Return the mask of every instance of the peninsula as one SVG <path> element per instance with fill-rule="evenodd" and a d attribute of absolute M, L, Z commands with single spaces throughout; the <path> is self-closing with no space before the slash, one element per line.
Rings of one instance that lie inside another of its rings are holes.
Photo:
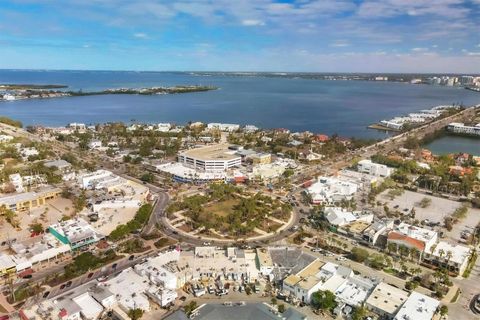
<path fill-rule="evenodd" d="M 0 100 L 9 101 L 24 99 L 32 99 L 49 98 L 79 96 L 103 95 L 114 94 L 127 94 L 150 95 L 173 94 L 200 92 L 219 89 L 217 87 L 209 86 L 187 85 L 168 87 L 131 88 L 116 88 L 97 91 L 73 91 L 51 90 L 49 89 L 67 88 L 67 86 L 57 85 L 24 85 L 0 84 Z"/>

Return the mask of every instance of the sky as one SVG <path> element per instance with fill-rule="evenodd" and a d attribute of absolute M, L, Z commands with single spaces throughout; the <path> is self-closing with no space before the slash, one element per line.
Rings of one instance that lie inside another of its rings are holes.
<path fill-rule="evenodd" d="M 175 71 L 268 71 L 301 72 L 387 72 L 480 73 L 480 0 L 213 0 L 0 0 L 0 68 L 21 69 L 65 69 Z"/>

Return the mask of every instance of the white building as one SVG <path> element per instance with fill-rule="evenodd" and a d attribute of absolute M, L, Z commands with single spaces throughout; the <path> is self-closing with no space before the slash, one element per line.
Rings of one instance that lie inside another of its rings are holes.
<path fill-rule="evenodd" d="M 240 127 L 241 126 L 237 124 L 219 123 L 210 123 L 207 125 L 207 129 L 211 130 L 212 129 L 217 129 L 221 131 L 228 132 L 232 132 L 238 130 Z"/>
<path fill-rule="evenodd" d="M 170 163 L 155 165 L 156 171 L 161 172 L 172 175 L 174 180 L 180 182 L 189 182 L 202 183 L 216 181 L 225 181 L 227 177 L 227 173 L 224 171 L 208 171 L 208 172 L 196 170 L 190 167 L 185 167 L 182 163 L 176 162 L 178 163 Z"/>
<path fill-rule="evenodd" d="M 105 309 L 110 310 L 117 304 L 117 301 L 115 295 L 109 290 L 104 286 L 100 285 L 97 285 L 90 289 L 90 293 L 92 297 L 102 305 Z"/>
<path fill-rule="evenodd" d="M 169 132 L 171 128 L 172 127 L 170 123 L 158 123 L 157 126 L 156 131 L 163 132 Z"/>
<path fill-rule="evenodd" d="M 384 318 L 389 320 L 393 319 L 395 315 L 408 298 L 409 294 L 405 291 L 390 285 L 384 282 L 380 282 L 375 288 L 366 301 L 365 306 L 370 310 Z"/>
<path fill-rule="evenodd" d="M 257 131 L 260 129 L 256 126 L 252 125 L 245 125 L 244 130 L 244 131 L 248 133 L 252 133 Z"/>
<path fill-rule="evenodd" d="M 302 302 L 309 303 L 313 293 L 319 290 L 328 290 L 332 292 L 335 292 L 347 283 L 348 279 L 354 275 L 353 271 L 350 269 L 330 262 L 324 263 L 318 259 L 316 259 L 296 274 L 289 275 L 283 282 L 283 290 L 292 297 Z"/>
<path fill-rule="evenodd" d="M 114 174 L 110 171 L 106 170 L 98 170 L 93 172 L 84 174 L 79 176 L 79 183 L 83 189 L 96 189 L 109 188 L 120 185 L 126 183 L 126 180 Z"/>
<path fill-rule="evenodd" d="M 81 310 L 80 312 L 84 320 L 95 320 L 99 317 L 103 310 L 103 307 L 87 292 L 86 292 L 72 299 L 72 301 L 76 303 L 80 308 Z"/>
<path fill-rule="evenodd" d="M 165 307 L 169 305 L 174 303 L 175 299 L 179 296 L 175 290 L 164 289 L 155 287 L 151 287 L 147 289 L 146 294 L 149 297 L 162 307 Z"/>
<path fill-rule="evenodd" d="M 224 171 L 241 165 L 241 157 L 236 154 L 235 150 L 229 149 L 229 144 L 216 144 L 208 146 L 192 149 L 181 152 L 178 156 L 178 161 L 184 165 L 200 171 L 213 172 Z"/>
<path fill-rule="evenodd" d="M 104 236 L 100 234 L 88 223 L 84 220 L 80 218 L 76 218 L 65 221 L 49 226 L 49 232 L 57 238 L 62 244 L 67 244 L 74 250 L 97 242 L 104 238 Z"/>
<path fill-rule="evenodd" d="M 436 243 L 438 239 L 438 235 L 435 231 L 407 224 L 402 222 L 400 225 L 396 226 L 395 229 L 388 233 L 387 243 L 394 243 L 398 246 L 404 246 L 408 248 L 416 248 L 420 252 L 429 252 L 430 248 Z"/>
<path fill-rule="evenodd" d="M 379 123 L 388 128 L 390 128 L 396 130 L 400 130 L 403 128 L 404 122 L 399 120 L 400 119 L 394 119 L 390 120 L 383 120 Z"/>
<path fill-rule="evenodd" d="M 358 189 L 358 185 L 354 183 L 346 181 L 333 177 L 318 177 L 317 181 L 308 188 L 307 188 L 306 192 L 311 196 L 313 204 L 332 204 L 336 202 L 344 199 L 349 200 L 356 193 Z"/>
<path fill-rule="evenodd" d="M 466 134 L 471 135 L 480 136 L 480 124 L 478 124 L 474 126 L 466 126 L 462 123 L 451 123 L 447 126 L 447 130 L 448 130 L 455 133 Z"/>
<path fill-rule="evenodd" d="M 24 242 L 26 243 L 18 242 L 11 245 L 11 250 L 15 253 L 12 257 L 16 264 L 16 271 L 20 272 L 33 266 L 39 263 L 49 261 L 71 251 L 71 249 L 69 245 L 62 243 L 52 235 L 47 233 L 39 240 L 37 239 L 34 243 Z"/>
<path fill-rule="evenodd" d="M 155 257 L 149 259 L 144 263 L 135 265 L 134 268 L 135 272 L 140 275 L 146 277 L 154 284 L 164 289 L 172 290 L 176 290 L 183 284 L 179 282 L 176 274 L 164 266 L 169 263 L 178 261 L 180 257 L 180 251 L 175 250 L 164 253 L 162 253 Z"/>
<path fill-rule="evenodd" d="M 343 226 L 351 223 L 357 221 L 363 221 L 370 224 L 373 220 L 373 214 L 364 214 L 360 211 L 354 212 L 349 211 L 340 207 L 328 207 L 324 209 L 324 213 L 325 217 L 331 225 L 338 226 Z"/>
<path fill-rule="evenodd" d="M 135 272 L 133 269 L 125 269 L 117 276 L 105 282 L 105 287 L 115 295 L 121 309 L 125 312 L 136 308 L 141 309 L 146 312 L 150 311 L 150 304 L 148 298 L 145 293 L 150 286 L 149 281 Z"/>
<path fill-rule="evenodd" d="M 340 285 L 334 293 L 337 299 L 337 302 L 354 307 L 358 307 L 362 305 L 365 301 L 376 284 L 368 278 L 362 277 L 357 275 L 353 275 Z"/>
<path fill-rule="evenodd" d="M 375 176 L 384 177 L 388 177 L 393 173 L 394 169 L 387 167 L 386 165 L 380 164 L 375 163 L 370 160 L 365 159 L 360 161 L 359 160 L 357 167 L 358 171 L 364 173 Z"/>
<path fill-rule="evenodd" d="M 397 320 L 431 320 L 440 304 L 440 302 L 435 299 L 422 294 L 415 291 L 413 291 L 401 308 L 397 314 L 394 319 Z"/>
<path fill-rule="evenodd" d="M 449 270 L 453 271 L 458 274 L 462 274 L 467 266 L 472 250 L 468 247 L 456 244 L 451 244 L 445 241 L 441 241 L 424 253 L 423 258 L 433 264 L 439 266 L 448 267 Z M 432 254 L 432 248 L 434 249 Z"/>

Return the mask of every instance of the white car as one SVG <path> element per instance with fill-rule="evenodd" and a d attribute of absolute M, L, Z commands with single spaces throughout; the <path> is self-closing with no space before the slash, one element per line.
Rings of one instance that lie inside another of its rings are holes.
<path fill-rule="evenodd" d="M 338 261 L 345 261 L 348 259 L 344 258 L 346 257 L 340 256 L 335 259 Z"/>

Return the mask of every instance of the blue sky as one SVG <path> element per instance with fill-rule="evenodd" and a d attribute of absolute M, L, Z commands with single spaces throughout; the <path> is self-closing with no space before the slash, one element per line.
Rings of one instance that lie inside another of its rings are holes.
<path fill-rule="evenodd" d="M 480 0 L 292 0 L 288 1 L 270 0 L 193 0 L 189 1 L 143 0 L 1 0 L 0 5 L 0 68 L 53 69 L 147 70 L 278 71 L 343 72 L 445 72 L 480 73 Z"/>

